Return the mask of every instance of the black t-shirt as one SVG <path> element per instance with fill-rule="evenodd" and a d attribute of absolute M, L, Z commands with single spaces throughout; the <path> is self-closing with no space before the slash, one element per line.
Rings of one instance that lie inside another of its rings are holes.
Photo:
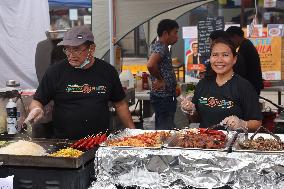
<path fill-rule="evenodd" d="M 219 123 L 225 118 L 229 116 L 234 115 L 241 119 L 246 120 L 262 120 L 262 116 L 258 100 L 258 96 L 250 83 L 246 80 L 239 76 L 240 75 L 235 74 L 232 78 L 223 85 L 219 87 L 216 83 L 215 78 L 207 79 L 200 80 L 196 87 L 194 95 L 192 102 L 195 104 L 200 120 L 200 127 L 206 128 Z"/>
<path fill-rule="evenodd" d="M 198 55 L 193 55 L 193 64 L 198 64 Z"/>
<path fill-rule="evenodd" d="M 237 55 L 237 60 L 235 65 L 233 67 L 234 73 L 235 73 L 239 75 L 245 79 L 247 79 L 247 71 L 244 58 L 242 58 L 244 57 L 240 54 Z"/>
<path fill-rule="evenodd" d="M 102 132 L 109 128 L 109 119 L 110 117 L 108 103 L 110 101 L 117 102 L 124 99 L 125 95 L 116 70 L 109 64 L 99 59 L 95 58 L 95 62 L 93 66 L 88 69 L 78 69 L 74 68 L 65 60 L 50 67 L 45 74 L 35 94 L 34 99 L 45 105 L 51 100 L 54 100 L 53 117 L 53 122 L 54 134 L 56 138 L 63 138 L 76 139 L 100 132 Z"/>
<path fill-rule="evenodd" d="M 238 52 L 243 56 L 245 63 L 247 72 L 247 76 L 246 78 L 253 86 L 257 92 L 259 95 L 262 88 L 263 90 L 263 83 L 261 67 L 259 55 L 256 49 L 250 40 L 246 39 L 241 43 L 241 44 Z"/>

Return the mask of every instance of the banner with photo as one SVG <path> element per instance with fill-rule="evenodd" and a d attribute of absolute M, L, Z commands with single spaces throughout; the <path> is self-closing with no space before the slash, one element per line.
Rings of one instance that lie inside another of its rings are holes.
<path fill-rule="evenodd" d="M 205 66 L 202 61 L 200 53 L 198 51 L 198 42 L 197 38 L 186 38 L 188 39 L 184 39 L 184 55 L 186 74 L 186 80 L 188 81 L 196 79 L 198 79 L 200 73 L 205 71 Z"/>

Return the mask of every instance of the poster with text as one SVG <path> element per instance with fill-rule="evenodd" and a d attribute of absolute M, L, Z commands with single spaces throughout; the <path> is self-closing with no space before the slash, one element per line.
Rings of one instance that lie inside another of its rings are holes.
<path fill-rule="evenodd" d="M 279 36 L 283 37 L 284 35 L 284 24 L 268 24 L 267 27 L 268 32 L 268 36 L 273 37 Z"/>
<path fill-rule="evenodd" d="M 264 38 L 249 38 L 252 42 L 256 48 L 259 54 L 260 58 L 262 71 L 263 79 L 268 80 L 281 80 L 281 37 L 266 37 Z"/>

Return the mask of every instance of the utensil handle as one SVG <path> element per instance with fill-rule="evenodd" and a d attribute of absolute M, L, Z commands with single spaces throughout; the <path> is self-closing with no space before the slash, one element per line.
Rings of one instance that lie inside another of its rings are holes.
<path fill-rule="evenodd" d="M 250 138 L 250 140 L 254 140 L 253 139 L 255 136 L 260 130 L 263 126 L 260 126 L 254 133 Z"/>
<path fill-rule="evenodd" d="M 231 153 L 232 152 L 232 148 L 236 141 L 238 137 L 239 133 L 243 132 L 243 130 L 241 129 L 237 129 L 235 135 L 234 135 L 232 140 L 230 144 L 229 145 L 227 152 L 227 153 Z"/>
<path fill-rule="evenodd" d="M 276 142 L 281 142 L 281 141 L 280 137 L 276 135 L 270 131 L 266 128 L 262 126 L 265 132 L 266 132 L 272 136 L 278 141 Z"/>

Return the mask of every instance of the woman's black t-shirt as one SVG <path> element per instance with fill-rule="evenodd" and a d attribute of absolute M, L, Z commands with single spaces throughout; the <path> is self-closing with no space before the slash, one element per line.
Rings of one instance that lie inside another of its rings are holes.
<path fill-rule="evenodd" d="M 250 83 L 239 75 L 235 74 L 232 78 L 223 85 L 222 86 L 218 86 L 215 80 L 217 78 L 206 79 L 200 80 L 196 87 L 194 95 L 193 100 L 192 100 L 196 107 L 199 116 L 200 122 L 200 127 L 206 128 L 219 123 L 225 118 L 229 116 L 234 115 L 241 119 L 246 120 L 262 120 L 262 116 L 259 104 L 258 97 L 254 89 Z"/>

